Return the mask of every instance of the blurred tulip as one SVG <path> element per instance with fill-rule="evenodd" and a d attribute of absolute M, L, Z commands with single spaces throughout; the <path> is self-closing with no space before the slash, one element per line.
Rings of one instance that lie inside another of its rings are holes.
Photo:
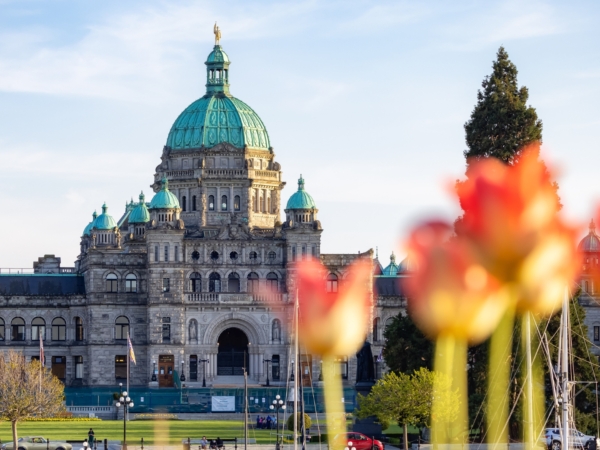
<path fill-rule="evenodd" d="M 467 180 L 457 183 L 457 193 L 465 215 L 456 223 L 456 233 L 462 238 L 472 241 L 479 263 L 501 283 L 511 287 L 515 293 L 513 297 L 517 310 L 549 315 L 561 305 L 563 288 L 573 282 L 579 266 L 575 243 L 575 230 L 566 226 L 558 216 L 559 205 L 551 175 L 546 166 L 539 160 L 537 147 L 525 150 L 519 161 L 512 166 L 508 166 L 493 158 L 470 163 Z"/>
<path fill-rule="evenodd" d="M 426 335 L 432 338 L 447 335 L 461 341 L 476 343 L 483 341 L 493 332 L 504 313 L 508 303 L 507 293 L 498 282 L 477 260 L 471 244 L 467 239 L 453 237 L 449 239 L 452 229 L 450 225 L 439 222 L 430 222 L 420 226 L 413 231 L 408 242 L 408 254 L 418 268 L 413 276 L 406 279 L 409 296 L 408 307 L 412 317 Z"/>
<path fill-rule="evenodd" d="M 372 266 L 369 260 L 359 259 L 349 267 L 348 274 L 339 287 L 339 292 L 327 292 L 326 285 L 326 279 L 327 271 L 321 263 L 315 260 L 300 261 L 297 266 L 298 270 L 297 280 L 299 304 L 299 340 L 308 353 L 317 354 L 325 356 L 348 355 L 353 353 L 360 349 L 363 344 L 367 334 L 371 303 L 369 283 L 371 279 Z"/>

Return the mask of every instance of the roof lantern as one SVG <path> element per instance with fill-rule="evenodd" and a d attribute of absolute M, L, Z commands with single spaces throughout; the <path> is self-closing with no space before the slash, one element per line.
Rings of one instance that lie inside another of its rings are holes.
<path fill-rule="evenodd" d="M 596 232 L 596 226 L 594 220 L 592 219 L 589 225 L 589 231 L 588 235 L 581 240 L 578 246 L 579 251 L 592 252 L 600 252 L 600 238 Z"/>
<path fill-rule="evenodd" d="M 139 196 L 139 202 L 136 207 L 132 210 L 128 220 L 129 224 L 141 224 L 146 223 L 150 221 L 150 215 L 147 207 L 145 201 L 145 197 L 142 191 Z"/>
<path fill-rule="evenodd" d="M 91 234 L 91 230 L 93 226 L 93 224 L 97 217 L 97 213 L 95 210 L 92 216 L 93 218 L 92 220 L 85 228 L 83 232 L 83 236 L 90 236 Z"/>
<path fill-rule="evenodd" d="M 161 181 L 162 185 L 161 190 L 156 193 L 152 199 L 150 205 L 149 209 L 180 209 L 179 202 L 177 198 L 173 193 L 169 191 L 168 186 L 168 179 L 164 176 Z"/>
<path fill-rule="evenodd" d="M 108 214 L 107 213 L 108 208 L 105 202 L 102 207 L 102 213 L 95 219 L 93 223 L 92 228 L 100 230 L 110 230 L 116 228 L 117 224 L 113 217 Z"/>
<path fill-rule="evenodd" d="M 298 183 L 298 189 L 289 199 L 287 203 L 286 209 L 316 209 L 316 205 L 311 195 L 306 192 L 304 186 L 305 182 L 301 174 Z"/>
<path fill-rule="evenodd" d="M 203 147 L 210 148 L 220 143 L 226 142 L 238 148 L 248 147 L 269 150 L 271 146 L 267 131 L 262 121 L 252 108 L 240 100 L 232 96 L 229 91 L 229 69 L 230 61 L 228 56 L 220 45 L 221 31 L 215 23 L 215 46 L 205 62 L 207 68 L 206 83 L 206 94 L 187 107 L 177 118 L 168 135 L 166 146 L 172 150 L 179 151 Z"/>

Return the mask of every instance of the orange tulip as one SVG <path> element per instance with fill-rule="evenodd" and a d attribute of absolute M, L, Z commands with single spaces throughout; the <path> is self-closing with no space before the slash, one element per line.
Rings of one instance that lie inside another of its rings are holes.
<path fill-rule="evenodd" d="M 370 308 L 371 303 L 369 286 L 372 267 L 368 260 L 359 260 L 352 264 L 344 281 L 341 285 L 338 292 L 327 292 L 326 285 L 326 277 L 327 271 L 323 265 L 315 260 L 309 260 L 298 263 L 298 270 L 297 281 L 299 301 L 299 340 L 309 353 L 325 356 L 348 355 L 358 351 L 363 344 L 367 333 Z"/>
<path fill-rule="evenodd" d="M 416 228 L 412 233 L 408 242 L 408 254 L 418 268 L 414 275 L 406 280 L 409 296 L 408 308 L 411 316 L 428 337 L 452 336 L 461 341 L 476 343 L 485 340 L 494 330 L 506 309 L 507 303 L 505 293 L 496 279 L 479 264 L 469 241 L 462 238 L 449 239 L 452 229 L 450 225 L 440 222 L 430 222 Z"/>
<path fill-rule="evenodd" d="M 527 311 L 548 314 L 552 312 L 560 305 L 564 288 L 574 280 L 579 265 L 575 245 L 575 230 L 566 226 L 558 216 L 559 206 L 550 173 L 538 157 L 537 147 L 525 151 L 519 161 L 513 166 L 508 166 L 493 158 L 473 162 L 469 168 L 467 180 L 458 184 L 457 193 L 465 215 L 455 224 L 458 235 L 471 241 L 481 265 L 503 284 L 510 285 L 515 291 L 516 308 L 522 312 Z"/>

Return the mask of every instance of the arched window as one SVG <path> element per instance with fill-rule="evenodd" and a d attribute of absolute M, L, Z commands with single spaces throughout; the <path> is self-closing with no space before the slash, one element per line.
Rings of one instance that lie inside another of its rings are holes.
<path fill-rule="evenodd" d="M 281 321 L 278 319 L 274 319 L 272 323 L 272 340 L 276 342 L 280 342 L 281 340 Z"/>
<path fill-rule="evenodd" d="M 253 212 L 258 212 L 258 201 L 256 196 L 254 194 L 252 197 Z"/>
<path fill-rule="evenodd" d="M 84 339 L 84 335 L 83 322 L 81 318 L 76 316 L 74 320 L 75 324 L 75 341 L 83 341 Z"/>
<path fill-rule="evenodd" d="M 234 272 L 233 272 L 229 274 L 228 279 L 228 288 L 229 292 L 237 293 L 240 292 L 240 278 L 238 274 Z"/>
<path fill-rule="evenodd" d="M 210 257 L 212 261 L 216 261 L 218 260 L 220 255 L 219 254 L 217 251 L 212 251 L 210 255 Z"/>
<path fill-rule="evenodd" d="M 16 341 L 25 341 L 25 321 L 21 318 L 17 317 L 12 320 L 11 325 L 11 340 Z"/>
<path fill-rule="evenodd" d="M 117 274 L 111 273 L 107 275 L 106 280 L 106 291 L 109 292 L 117 292 L 117 287 L 118 279 L 116 275 Z"/>
<path fill-rule="evenodd" d="M 327 292 L 333 293 L 338 292 L 338 277 L 334 274 L 330 273 L 327 277 L 326 288 Z"/>
<path fill-rule="evenodd" d="M 271 199 L 272 198 L 268 197 L 267 202 L 267 213 L 271 213 L 272 212 L 271 209 Z"/>
<path fill-rule="evenodd" d="M 126 275 L 125 282 L 125 286 L 126 292 L 131 293 L 136 293 L 137 291 L 137 278 L 135 274 L 130 273 Z"/>
<path fill-rule="evenodd" d="M 258 255 L 256 251 L 251 251 L 249 254 L 250 263 L 251 262 L 257 262 L 258 259 Z"/>
<path fill-rule="evenodd" d="M 226 195 L 222 195 L 221 202 L 221 210 L 223 211 L 227 211 L 228 209 L 228 199 Z"/>
<path fill-rule="evenodd" d="M 181 205 L 183 213 L 187 211 L 187 198 L 186 196 L 182 196 Z"/>
<path fill-rule="evenodd" d="M 277 292 L 279 291 L 279 287 L 278 276 L 274 272 L 270 272 L 267 276 L 266 278 L 267 282 L 267 289 L 271 292 Z"/>
<path fill-rule="evenodd" d="M 45 321 L 42 317 L 37 317 L 32 320 L 31 326 L 32 324 L 31 339 L 34 341 L 38 341 L 40 338 L 45 341 L 45 332 L 46 326 Z"/>
<path fill-rule="evenodd" d="M 66 341 L 66 322 L 63 318 L 57 317 L 52 322 L 52 341 Z"/>
<path fill-rule="evenodd" d="M 587 293 L 588 291 L 588 282 L 586 280 L 582 280 L 581 286 L 584 293 Z"/>
<path fill-rule="evenodd" d="M 115 339 L 120 340 L 126 340 L 129 333 L 129 319 L 124 316 L 119 316 L 115 322 Z"/>
<path fill-rule="evenodd" d="M 392 324 L 393 318 L 391 317 L 387 319 L 386 320 L 382 332 L 385 333 L 385 330 Z"/>
<path fill-rule="evenodd" d="M 196 195 L 192 196 L 192 211 L 196 211 L 197 209 L 196 196 L 194 196 Z"/>
<path fill-rule="evenodd" d="M 215 202 L 214 197 L 213 195 L 209 195 L 208 200 L 208 208 L 210 211 L 214 211 L 215 209 Z"/>
<path fill-rule="evenodd" d="M 268 259 L 270 263 L 273 263 L 276 259 L 276 252 L 272 251 L 271 250 L 268 254 Z"/>
<path fill-rule="evenodd" d="M 260 198 L 260 212 L 265 212 L 265 204 L 263 195 L 261 195 Z"/>
<path fill-rule="evenodd" d="M 202 290 L 201 279 L 201 275 L 197 272 L 193 272 L 190 276 L 190 288 L 191 292 L 201 292 Z"/>
<path fill-rule="evenodd" d="M 4 319 L 0 318 L 0 341 L 4 341 L 5 339 L 5 324 Z"/>
<path fill-rule="evenodd" d="M 259 292 L 259 276 L 255 272 L 251 272 L 248 276 L 247 279 L 248 289 L 247 287 L 248 292 L 255 293 Z"/>
<path fill-rule="evenodd" d="M 241 207 L 241 199 L 239 195 L 236 195 L 234 198 L 234 210 L 236 211 L 240 211 Z"/>
<path fill-rule="evenodd" d="M 373 321 L 373 341 L 375 342 L 379 341 L 379 334 L 380 322 L 380 318 L 375 318 Z"/>
<path fill-rule="evenodd" d="M 219 274 L 215 272 L 214 272 L 210 274 L 209 279 L 209 292 L 221 292 L 221 278 Z"/>

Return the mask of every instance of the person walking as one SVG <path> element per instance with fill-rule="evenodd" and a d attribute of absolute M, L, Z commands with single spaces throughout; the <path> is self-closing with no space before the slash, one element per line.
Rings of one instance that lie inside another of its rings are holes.
<path fill-rule="evenodd" d="M 88 433 L 88 445 L 90 449 L 93 449 L 94 447 L 95 440 L 95 436 L 94 432 L 92 428 L 91 427 Z"/>

